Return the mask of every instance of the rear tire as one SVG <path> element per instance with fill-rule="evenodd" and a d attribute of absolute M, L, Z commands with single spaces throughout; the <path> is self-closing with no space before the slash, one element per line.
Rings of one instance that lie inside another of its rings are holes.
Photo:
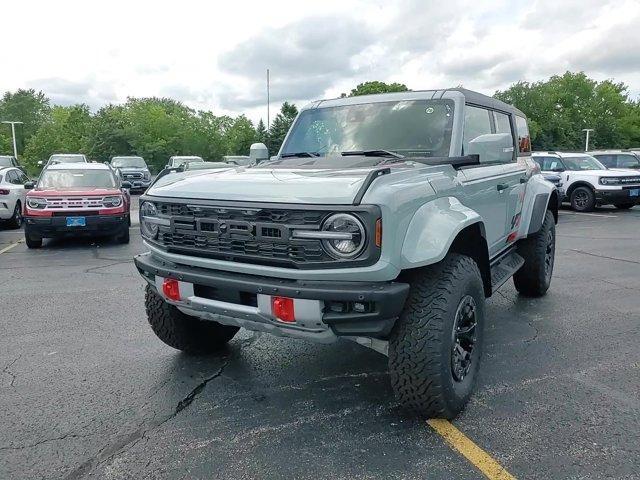
<path fill-rule="evenodd" d="M 615 204 L 615 207 L 618 209 L 624 210 L 632 208 L 635 204 L 636 203 L 625 203 L 621 204 Z"/>
<path fill-rule="evenodd" d="M 218 351 L 232 339 L 240 327 L 226 326 L 213 321 L 201 320 L 195 317 L 185 314 L 165 301 L 151 286 L 147 285 L 145 295 L 145 305 L 149 323 L 152 329 L 158 338 L 168 345 L 189 354 L 206 354 Z"/>
<path fill-rule="evenodd" d="M 585 186 L 577 186 L 572 192 L 570 198 L 571 206 L 575 211 L 584 212 L 589 212 L 594 210 L 596 203 L 595 195 L 594 191 L 590 188 Z"/>
<path fill-rule="evenodd" d="M 423 417 L 453 419 L 465 406 L 473 391 L 479 367 L 483 341 L 484 313 L 485 296 L 482 279 L 477 264 L 469 257 L 457 254 L 449 254 L 438 264 L 412 272 L 410 279 L 411 289 L 403 311 L 392 330 L 389 343 L 389 366 L 391 383 L 396 397 L 402 406 Z"/>
<path fill-rule="evenodd" d="M 555 220 L 552 212 L 547 210 L 540 230 L 533 235 L 518 242 L 517 251 L 524 259 L 525 263 L 513 276 L 515 288 L 520 294 L 531 297 L 539 297 L 544 295 L 550 286 L 555 259 Z"/>
<path fill-rule="evenodd" d="M 14 210 L 12 217 L 9 219 L 8 223 L 11 228 L 18 229 L 22 226 L 23 220 L 22 213 L 22 209 L 20 201 L 17 201 Z"/>

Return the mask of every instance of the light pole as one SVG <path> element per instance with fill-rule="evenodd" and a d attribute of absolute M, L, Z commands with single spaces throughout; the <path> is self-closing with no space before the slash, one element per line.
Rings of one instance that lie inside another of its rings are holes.
<path fill-rule="evenodd" d="M 14 156 L 16 159 L 18 158 L 16 141 L 15 126 L 17 124 L 23 124 L 23 122 L 17 121 L 2 121 L 2 123 L 11 125 L 12 134 L 13 146 Z"/>
<path fill-rule="evenodd" d="M 590 132 L 594 131 L 594 129 L 591 129 L 587 128 L 582 130 L 584 132 L 586 132 L 585 148 L 585 152 L 587 152 L 589 148 L 589 144 Z"/>

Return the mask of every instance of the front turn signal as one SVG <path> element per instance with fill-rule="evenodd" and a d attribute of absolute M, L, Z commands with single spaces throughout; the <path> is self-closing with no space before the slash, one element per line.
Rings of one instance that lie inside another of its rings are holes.
<path fill-rule="evenodd" d="M 375 236 L 374 234 L 375 243 L 376 247 L 381 247 L 382 237 L 382 222 L 381 218 L 378 218 L 375 224 Z"/>

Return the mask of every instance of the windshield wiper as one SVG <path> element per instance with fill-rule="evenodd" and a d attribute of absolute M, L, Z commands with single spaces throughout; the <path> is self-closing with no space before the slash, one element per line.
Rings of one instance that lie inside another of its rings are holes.
<path fill-rule="evenodd" d="M 344 151 L 340 153 L 344 156 L 357 156 L 355 155 L 374 157 L 391 157 L 400 159 L 405 157 L 402 155 L 391 151 L 385 150 L 354 150 L 352 151 Z"/>
<path fill-rule="evenodd" d="M 318 155 L 320 154 L 305 151 L 301 152 L 287 153 L 280 155 L 280 159 L 281 158 L 306 157 L 313 158 L 320 156 Z"/>

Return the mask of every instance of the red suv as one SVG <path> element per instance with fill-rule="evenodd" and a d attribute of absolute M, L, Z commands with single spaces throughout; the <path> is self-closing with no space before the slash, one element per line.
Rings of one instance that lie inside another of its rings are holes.
<path fill-rule="evenodd" d="M 43 171 L 36 185 L 28 182 L 24 187 L 31 190 L 27 193 L 24 210 L 25 232 L 26 245 L 30 248 L 41 248 L 43 238 L 55 238 L 71 236 L 104 235 L 114 236 L 119 243 L 129 243 L 130 209 L 130 196 L 127 189 L 129 182 L 121 182 L 112 169 L 103 164 L 91 163 L 80 163 L 66 164 L 62 163 L 47 167 Z"/>

